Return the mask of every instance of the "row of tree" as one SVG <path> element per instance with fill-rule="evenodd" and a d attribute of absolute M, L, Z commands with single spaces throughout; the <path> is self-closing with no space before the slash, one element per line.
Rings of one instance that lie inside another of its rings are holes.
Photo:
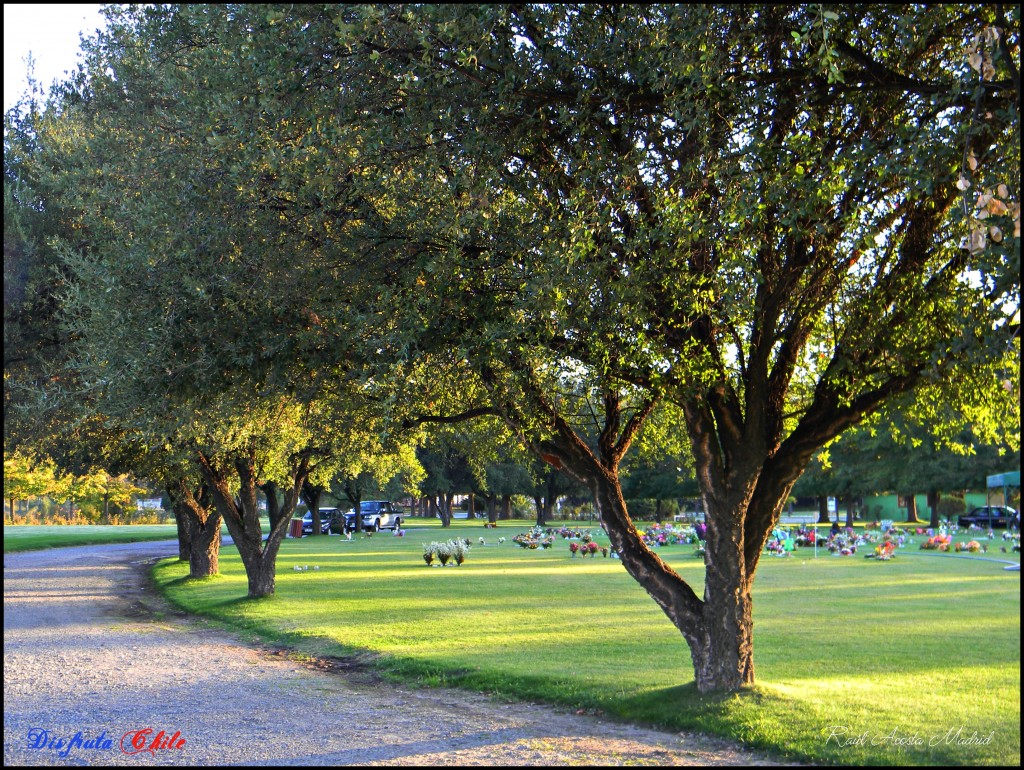
<path fill-rule="evenodd" d="M 65 502 L 68 507 L 57 515 L 65 522 L 74 522 L 80 519 L 98 523 L 112 523 L 126 514 L 130 515 L 136 511 L 135 501 L 146 489 L 137 485 L 125 475 L 114 476 L 101 468 L 80 476 L 60 472 L 51 462 L 40 462 L 15 454 L 4 457 L 4 497 L 8 504 L 11 524 L 15 522 L 18 503 L 45 497 Z"/>
<path fill-rule="evenodd" d="M 698 690 L 732 690 L 754 681 L 752 588 L 764 544 L 797 480 L 820 450 L 863 421 L 914 411 L 937 428 L 1006 426 L 993 404 L 1019 394 L 1019 9 L 995 6 L 564 5 L 224 5 L 112 6 L 106 30 L 85 42 L 83 67 L 41 107 L 31 103 L 5 121 L 5 432 L 106 467 L 162 480 L 187 525 L 191 560 L 207 560 L 222 517 L 239 549 L 254 598 L 274 592 L 274 559 L 295 506 L 308 485 L 322 488 L 337 476 L 393 478 L 424 435 L 474 419 L 472 430 L 514 437 L 519 447 L 586 486 L 622 563 L 688 642 Z M 638 457 L 691 455 L 708 522 L 703 596 L 642 542 L 625 503 L 620 467 L 635 444 Z M 256 503 L 266 496 L 271 530 L 264 541 Z"/>

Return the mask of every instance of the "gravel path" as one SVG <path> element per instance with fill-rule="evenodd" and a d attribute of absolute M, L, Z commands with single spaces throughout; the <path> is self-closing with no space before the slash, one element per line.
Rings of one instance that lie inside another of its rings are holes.
<path fill-rule="evenodd" d="M 505 704 L 474 693 L 434 689 L 412 690 L 296 662 L 273 650 L 253 648 L 226 634 L 167 610 L 146 586 L 146 564 L 154 558 L 176 554 L 175 542 L 77 547 L 4 555 L 4 765 L 164 764 L 169 765 L 643 765 L 774 764 L 718 739 L 646 730 L 532 704 Z"/>

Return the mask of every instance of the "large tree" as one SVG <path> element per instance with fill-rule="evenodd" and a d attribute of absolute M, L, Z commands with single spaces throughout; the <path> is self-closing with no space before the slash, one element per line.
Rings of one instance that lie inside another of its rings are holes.
<path fill-rule="evenodd" d="M 455 346 L 488 393 L 487 400 L 541 457 L 587 483 L 623 562 L 689 642 L 698 690 L 732 689 L 754 681 L 752 587 L 763 545 L 796 479 L 818 449 L 896 397 L 996 356 L 1015 332 L 1019 265 L 1017 11 L 1004 8 L 703 6 L 513 6 L 362 9 L 337 16 L 314 11 L 275 17 L 276 44 L 329 27 L 341 88 L 331 107 L 351 146 L 349 201 L 365 203 L 346 218 L 366 242 L 367 266 L 389 279 L 373 289 L 375 301 L 391 300 L 399 318 L 391 348 L 398 357 Z M 658 399 L 680 405 L 709 514 L 704 597 L 642 544 L 622 499 L 617 467 Z M 588 383 L 595 412 L 585 415 L 565 393 L 566 378 Z"/>

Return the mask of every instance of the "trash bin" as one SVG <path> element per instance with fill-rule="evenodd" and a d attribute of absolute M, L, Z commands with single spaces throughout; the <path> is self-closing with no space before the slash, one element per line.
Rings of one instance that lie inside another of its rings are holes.
<path fill-rule="evenodd" d="M 299 538 L 303 537 L 303 523 L 301 519 L 291 519 L 288 533 L 290 537 Z"/>

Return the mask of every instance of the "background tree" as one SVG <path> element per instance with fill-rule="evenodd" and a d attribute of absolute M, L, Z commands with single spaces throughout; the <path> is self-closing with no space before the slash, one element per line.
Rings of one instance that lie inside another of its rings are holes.
<path fill-rule="evenodd" d="M 635 455 L 624 463 L 622 485 L 624 498 L 628 501 L 652 498 L 655 502 L 653 514 L 656 521 L 661 522 L 665 512 L 665 501 L 677 501 L 685 497 L 700 497 L 700 491 L 695 479 L 692 456 L 685 433 L 681 428 L 683 420 L 678 408 L 669 403 L 661 403 L 644 424 Z"/>
<path fill-rule="evenodd" d="M 54 493 L 60 489 L 52 464 L 44 460 L 40 461 L 22 454 L 5 454 L 3 479 L 5 500 L 9 502 L 9 513 L 10 523 L 14 524 L 18 501 L 25 501 Z"/>

